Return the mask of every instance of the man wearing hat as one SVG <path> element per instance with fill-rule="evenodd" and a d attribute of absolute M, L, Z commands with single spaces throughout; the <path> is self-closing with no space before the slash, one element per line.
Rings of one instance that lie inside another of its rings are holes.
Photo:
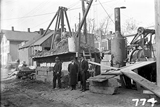
<path fill-rule="evenodd" d="M 59 57 L 56 57 L 55 59 L 55 63 L 53 73 L 53 89 L 57 88 L 56 87 L 56 81 L 58 78 L 58 87 L 61 88 L 61 76 L 62 64 L 59 59 Z"/>
<path fill-rule="evenodd" d="M 78 65 L 75 61 L 75 57 L 72 56 L 71 59 L 72 60 L 70 64 L 68 65 L 68 69 L 70 78 L 70 82 L 71 90 L 75 90 L 76 88 L 77 80 L 78 66 Z"/>
<path fill-rule="evenodd" d="M 88 61 L 86 61 L 83 55 L 84 54 L 80 54 L 80 61 L 81 59 L 80 63 L 80 67 L 81 79 L 81 83 L 82 87 L 81 91 L 83 92 L 86 91 L 86 76 L 88 68 Z"/>

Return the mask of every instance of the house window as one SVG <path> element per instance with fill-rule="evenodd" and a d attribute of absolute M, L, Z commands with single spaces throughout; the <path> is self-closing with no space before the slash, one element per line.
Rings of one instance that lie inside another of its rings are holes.
<path fill-rule="evenodd" d="M 44 47 L 44 51 L 45 50 L 49 51 L 50 49 L 50 47 Z"/>

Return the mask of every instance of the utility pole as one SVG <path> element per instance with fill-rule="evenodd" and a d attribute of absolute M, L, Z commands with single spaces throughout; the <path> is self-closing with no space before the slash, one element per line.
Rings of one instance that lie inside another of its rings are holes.
<path fill-rule="evenodd" d="M 155 28 L 156 42 L 156 57 L 157 71 L 156 69 L 157 73 L 157 84 L 160 88 L 160 0 L 155 0 Z"/>
<path fill-rule="evenodd" d="M 78 48 L 78 52 L 80 55 L 80 50 L 81 38 L 81 30 L 79 33 L 79 41 Z M 81 15 L 79 12 L 79 27 L 80 27 Z M 79 55 L 78 54 L 78 56 L 79 56 Z"/>
<path fill-rule="evenodd" d="M 84 23 L 83 33 L 85 37 L 85 41 L 87 45 L 87 25 L 86 20 L 85 18 Z M 84 0 L 82 0 L 82 6 L 83 18 L 85 14 L 86 9 L 85 11 L 85 5 Z"/>

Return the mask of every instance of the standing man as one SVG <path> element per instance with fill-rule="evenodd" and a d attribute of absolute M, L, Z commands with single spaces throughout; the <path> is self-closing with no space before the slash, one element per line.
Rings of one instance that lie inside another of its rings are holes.
<path fill-rule="evenodd" d="M 81 91 L 83 92 L 86 91 L 86 79 L 87 77 L 86 76 L 88 68 L 88 60 L 87 62 L 82 54 L 80 56 L 80 66 L 81 70 L 80 68 L 81 72 L 80 70 L 81 74 L 81 83 L 82 87 Z"/>
<path fill-rule="evenodd" d="M 71 61 L 72 60 L 70 64 L 68 65 L 68 69 L 70 78 L 70 82 L 71 90 L 75 90 L 76 88 L 77 80 L 78 66 L 76 62 L 75 61 L 75 57 L 71 57 Z"/>
<path fill-rule="evenodd" d="M 61 76 L 62 64 L 59 59 L 59 57 L 56 57 L 55 59 L 55 63 L 53 73 L 53 89 L 57 88 L 56 87 L 56 81 L 58 78 L 58 87 L 61 88 Z"/>

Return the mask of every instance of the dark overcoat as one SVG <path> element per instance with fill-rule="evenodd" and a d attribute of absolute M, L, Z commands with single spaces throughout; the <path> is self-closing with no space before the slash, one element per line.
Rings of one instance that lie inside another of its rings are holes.
<path fill-rule="evenodd" d="M 81 76 L 81 81 L 85 81 L 86 79 L 86 74 L 88 70 L 88 61 L 84 60 L 80 63 L 81 71 L 80 70 L 82 77 Z"/>
<path fill-rule="evenodd" d="M 76 85 L 77 83 L 77 77 L 78 69 L 78 65 L 75 63 L 71 63 L 68 65 L 68 69 L 70 78 L 70 85 Z"/>
<path fill-rule="evenodd" d="M 54 73 L 53 71 L 54 75 L 58 75 L 56 74 L 61 75 L 62 65 L 62 64 L 63 63 L 59 62 L 55 64 L 54 67 Z"/>

